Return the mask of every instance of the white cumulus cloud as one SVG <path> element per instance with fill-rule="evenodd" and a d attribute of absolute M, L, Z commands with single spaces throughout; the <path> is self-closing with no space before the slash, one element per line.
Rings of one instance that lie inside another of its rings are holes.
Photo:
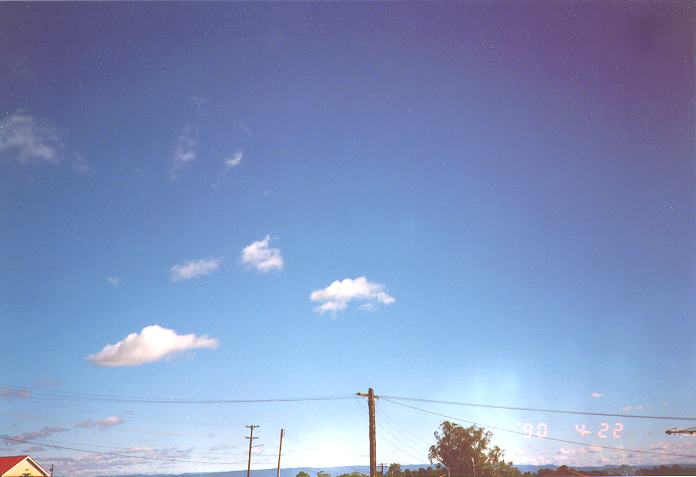
<path fill-rule="evenodd" d="M 170 276 L 172 281 L 178 281 L 196 278 L 212 273 L 218 269 L 222 259 L 214 258 L 212 259 L 191 260 L 181 265 L 173 265 L 170 270 Z"/>
<path fill-rule="evenodd" d="M 604 394 L 599 392 L 592 392 L 590 396 L 595 399 L 599 399 L 599 398 L 603 397 Z"/>
<path fill-rule="evenodd" d="M 267 272 L 271 270 L 282 270 L 284 263 L 280 250 L 277 248 L 270 247 L 271 236 L 267 235 L 264 239 L 251 243 L 242 250 L 241 257 L 242 263 L 261 272 Z"/>
<path fill-rule="evenodd" d="M 64 146 L 61 132 L 51 125 L 37 120 L 25 111 L 19 110 L 0 120 L 0 157 L 5 156 L 10 160 L 16 161 L 21 164 L 38 163 L 58 163 L 61 159 L 60 154 Z"/>
<path fill-rule="evenodd" d="M 110 285 L 114 286 L 118 286 L 120 283 L 120 279 L 117 277 L 107 277 L 106 280 Z"/>
<path fill-rule="evenodd" d="M 238 166 L 241 165 L 243 157 L 243 152 L 244 151 L 238 150 L 229 158 L 224 161 L 226 171 L 227 170 L 228 170 Z"/>
<path fill-rule="evenodd" d="M 97 366 L 108 367 L 135 366 L 157 361 L 184 351 L 203 348 L 216 349 L 219 344 L 217 339 L 209 338 L 205 335 L 199 336 L 192 334 L 179 335 L 175 330 L 164 328 L 158 325 L 145 326 L 140 333 L 132 333 L 122 340 L 116 343 L 107 345 L 99 352 L 91 355 L 86 358 Z"/>
<path fill-rule="evenodd" d="M 312 301 L 321 303 L 314 310 L 320 314 L 330 313 L 334 314 L 346 309 L 351 301 L 360 301 L 369 307 L 377 303 L 387 304 L 391 304 L 395 302 L 395 298 L 384 291 L 384 285 L 368 281 L 366 277 L 362 276 L 354 279 L 347 278 L 343 280 L 336 280 L 327 287 L 323 289 L 313 291 L 309 297 Z"/>

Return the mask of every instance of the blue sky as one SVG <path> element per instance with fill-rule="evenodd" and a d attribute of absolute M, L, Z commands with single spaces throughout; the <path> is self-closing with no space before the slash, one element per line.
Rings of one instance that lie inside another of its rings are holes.
<path fill-rule="evenodd" d="M 696 302 L 696 208 L 694 152 L 694 7 L 687 2 L 522 4 L 482 3 L 410 4 L 7 4 L 0 6 L 1 115 L 0 120 L 0 285 L 2 334 L 14 343 L 0 377 L 2 385 L 30 388 L 31 394 L 3 391 L 0 426 L 5 434 L 91 449 L 148 448 L 151 455 L 235 463 L 223 465 L 118 461 L 49 448 L 30 450 L 41 463 L 55 462 L 72 474 L 243 469 L 245 424 L 260 424 L 261 449 L 255 468 L 272 467 L 279 428 L 288 429 L 287 466 L 361 465 L 368 461 L 364 402 L 340 401 L 242 405 L 169 405 L 60 401 L 55 391 L 150 397 L 233 399 L 351 394 L 373 386 L 379 394 L 510 405 L 681 416 L 692 415 Z M 664 428 L 689 423 L 633 420 L 615 441 L 579 436 L 573 426 L 583 423 L 597 431 L 602 419 L 423 405 L 430 410 L 509 429 L 545 422 L 554 438 L 696 455 L 692 441 L 664 436 Z M 606 451 L 495 432 L 495 440 L 516 463 L 648 463 L 686 460 Z M 380 461 L 422 464 L 440 418 L 381 401 L 380 411 L 396 436 L 379 444 Z M 3 454 L 19 453 L 30 447 L 4 442 Z M 129 345 L 110 349 L 134 332 Z"/>

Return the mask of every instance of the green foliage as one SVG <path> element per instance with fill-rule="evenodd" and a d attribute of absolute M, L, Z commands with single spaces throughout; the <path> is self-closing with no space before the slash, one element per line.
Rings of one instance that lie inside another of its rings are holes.
<path fill-rule="evenodd" d="M 365 474 L 360 472 L 350 472 L 352 473 L 347 473 L 338 475 L 337 477 L 369 477 Z"/>
<path fill-rule="evenodd" d="M 503 458 L 504 452 L 497 446 L 489 447 L 492 433 L 474 425 L 465 428 L 457 424 L 445 420 L 440 426 L 440 432 L 434 432 L 436 444 L 430 447 L 428 456 L 432 464 L 433 460 L 442 464 L 449 470 L 452 477 L 474 476 L 501 477 L 514 477 L 522 475 L 518 469 L 513 466 L 511 462 L 505 462 Z"/>
<path fill-rule="evenodd" d="M 319 471 L 316 473 L 316 477 L 331 477 L 331 474 L 328 473 L 323 471 Z"/>
<path fill-rule="evenodd" d="M 401 473 L 401 468 L 400 464 L 396 463 L 393 463 L 389 465 L 388 470 L 388 475 L 394 477 L 398 477 Z"/>
<path fill-rule="evenodd" d="M 407 469 L 402 472 L 401 477 L 440 477 L 444 476 L 447 477 L 447 471 L 438 463 L 435 467 L 421 468 L 414 470 L 410 471 Z"/>
<path fill-rule="evenodd" d="M 565 465 L 559 467 L 554 469 L 548 468 L 541 468 L 535 473 L 526 472 L 524 476 L 531 477 L 573 477 L 581 474 L 588 476 L 620 476 L 631 475 L 654 476 L 691 476 L 696 475 L 696 467 L 690 466 L 684 467 L 676 465 L 663 465 L 650 468 L 623 465 L 616 467 L 606 467 L 589 470 L 586 469 L 581 472 Z"/>
<path fill-rule="evenodd" d="M 307 472 L 303 471 L 301 471 L 295 476 L 298 477 L 310 477 L 310 476 Z"/>

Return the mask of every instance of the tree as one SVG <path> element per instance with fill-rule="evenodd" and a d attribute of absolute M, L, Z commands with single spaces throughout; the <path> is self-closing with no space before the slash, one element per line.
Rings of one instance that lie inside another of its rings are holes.
<path fill-rule="evenodd" d="M 503 458 L 503 451 L 497 446 L 489 447 L 492 433 L 481 427 L 473 425 L 466 428 L 445 420 L 440 426 L 440 432 L 436 431 L 434 435 L 437 443 L 430 447 L 428 456 L 431 462 L 438 462 L 442 464 L 448 469 L 452 477 L 473 476 L 502 477 L 509 477 L 522 475 L 518 469 L 513 466 L 511 462 L 505 462 Z"/>
<path fill-rule="evenodd" d="M 298 477 L 310 477 L 310 476 L 307 472 L 303 471 L 301 471 L 295 476 Z"/>
<path fill-rule="evenodd" d="M 328 473 L 324 471 L 319 471 L 316 473 L 316 477 L 330 477 L 332 476 Z"/>
<path fill-rule="evenodd" d="M 398 477 L 401 473 L 401 469 L 400 464 L 396 463 L 393 463 L 389 465 L 388 470 L 388 475 L 394 477 L 394 476 Z"/>

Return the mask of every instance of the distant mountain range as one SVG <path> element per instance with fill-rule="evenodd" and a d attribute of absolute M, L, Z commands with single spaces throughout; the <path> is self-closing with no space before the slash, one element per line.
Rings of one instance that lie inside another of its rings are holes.
<path fill-rule="evenodd" d="M 323 471 L 328 473 L 335 477 L 341 474 L 345 474 L 353 472 L 360 472 L 369 475 L 370 466 L 360 465 L 355 466 L 321 467 L 308 467 L 286 468 L 281 469 L 280 477 L 295 477 L 300 471 L 304 471 L 314 477 L 318 471 Z M 150 477 L 246 477 L 246 470 L 235 470 L 237 471 L 188 473 L 176 474 L 150 474 Z M 268 469 L 251 470 L 251 477 L 276 477 L 278 471 L 274 468 Z M 515 465 L 521 472 L 535 472 L 543 468 L 557 468 L 557 465 Z M 611 469 L 621 467 L 617 465 L 607 465 L 603 466 L 569 466 L 577 470 L 586 471 L 602 469 Z M 431 466 L 431 464 L 419 464 L 415 465 L 401 465 L 401 470 L 415 470 Z M 125 474 L 123 475 L 116 475 L 111 477 L 139 477 L 143 474 Z M 632 466 L 640 468 L 650 468 L 659 466 L 660 464 L 650 465 Z M 696 465 L 695 463 L 681 463 L 680 466 L 685 467 L 690 467 Z"/>

